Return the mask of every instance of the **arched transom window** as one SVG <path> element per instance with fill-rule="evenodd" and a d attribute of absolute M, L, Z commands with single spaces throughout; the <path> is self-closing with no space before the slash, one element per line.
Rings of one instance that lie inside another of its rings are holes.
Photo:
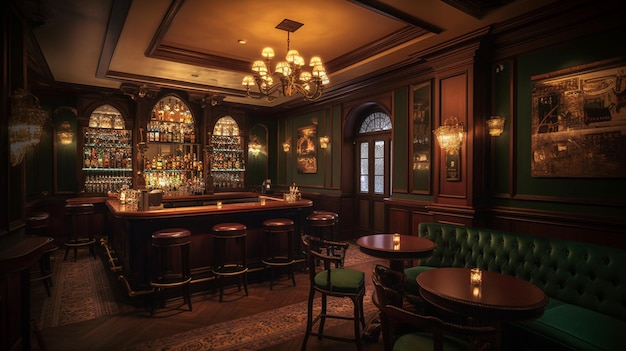
<path fill-rule="evenodd" d="M 391 130 L 392 126 L 391 120 L 387 114 L 383 112 L 373 112 L 366 117 L 363 121 L 360 127 L 359 132 L 360 134 L 365 133 L 375 132 L 382 131 Z"/>

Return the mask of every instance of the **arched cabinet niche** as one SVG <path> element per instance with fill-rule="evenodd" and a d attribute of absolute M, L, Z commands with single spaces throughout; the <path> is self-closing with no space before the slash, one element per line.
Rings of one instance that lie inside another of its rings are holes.
<path fill-rule="evenodd" d="M 162 189 L 166 196 L 182 196 L 203 193 L 205 188 L 203 174 L 204 169 L 199 141 L 194 117 L 188 105 L 181 99 L 174 95 L 169 95 L 160 99 L 152 108 L 150 118 L 147 124 L 147 147 L 143 157 L 143 171 L 146 189 Z"/>
<path fill-rule="evenodd" d="M 88 193 L 98 193 L 117 192 L 124 186 L 132 187 L 133 164 L 132 159 L 133 154 L 132 137 L 132 130 L 126 129 L 126 124 L 124 118 L 118 109 L 110 105 L 106 104 L 95 108 L 89 117 L 88 126 L 83 128 L 83 151 L 82 156 L 83 192 Z"/>
<path fill-rule="evenodd" d="M 225 116 L 218 119 L 214 127 L 211 137 L 212 154 L 211 161 L 211 175 L 214 188 L 215 191 L 241 190 L 244 186 L 244 182 L 246 163 L 244 149 L 244 142 L 243 137 L 240 132 L 240 127 L 234 118 L 230 116 Z"/>

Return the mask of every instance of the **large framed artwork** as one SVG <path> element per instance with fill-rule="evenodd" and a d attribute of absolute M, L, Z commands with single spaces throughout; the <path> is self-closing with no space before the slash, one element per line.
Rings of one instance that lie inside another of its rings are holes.
<path fill-rule="evenodd" d="M 619 178 L 626 177 L 626 57 L 616 60 L 604 61 L 532 77 L 532 87 L 531 176 L 536 177 L 601 178 Z"/>
<path fill-rule="evenodd" d="M 297 165 L 298 173 L 307 174 L 317 173 L 317 147 L 316 149 L 317 138 L 316 125 L 303 127 L 298 129 L 297 142 Z"/>

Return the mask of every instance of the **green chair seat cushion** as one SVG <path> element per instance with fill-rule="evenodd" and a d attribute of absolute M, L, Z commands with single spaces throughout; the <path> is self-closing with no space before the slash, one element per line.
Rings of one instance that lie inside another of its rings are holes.
<path fill-rule="evenodd" d="M 417 332 L 412 332 L 414 333 L 405 334 L 399 337 L 393 345 L 393 351 L 403 351 L 426 350 L 434 350 L 432 334 Z M 465 351 L 469 349 L 469 343 L 457 338 L 445 337 L 443 348 L 444 351 Z"/>
<path fill-rule="evenodd" d="M 416 266 L 410 267 L 405 269 L 404 272 L 406 276 L 405 279 L 405 291 L 410 294 L 415 295 L 419 295 L 419 287 L 416 280 L 417 276 L 424 271 L 432 269 L 437 267 L 425 266 Z"/>
<path fill-rule="evenodd" d="M 547 306 L 543 316 L 533 321 L 515 323 L 517 326 L 545 336 L 559 343 L 577 350 L 616 350 L 623 349 L 626 344 L 626 322 L 597 312 L 574 305 L 565 303 L 555 299 L 551 299 L 551 304 Z"/>
<path fill-rule="evenodd" d="M 336 292 L 351 293 L 356 294 L 364 288 L 365 280 L 365 276 L 364 272 L 356 270 L 343 268 L 336 269 L 333 269 L 331 275 L 331 280 L 332 290 Z M 314 280 L 315 286 L 323 289 L 327 289 L 328 270 L 317 273 Z"/>

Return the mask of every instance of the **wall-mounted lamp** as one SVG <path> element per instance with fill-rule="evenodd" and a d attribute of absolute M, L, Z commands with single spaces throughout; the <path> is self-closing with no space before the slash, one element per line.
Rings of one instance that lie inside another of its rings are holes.
<path fill-rule="evenodd" d="M 57 130 L 57 135 L 61 143 L 61 144 L 66 145 L 71 144 L 73 140 L 74 133 L 69 122 L 67 121 L 63 121 L 60 125 L 58 131 Z"/>
<path fill-rule="evenodd" d="M 492 117 L 488 120 L 486 122 L 489 132 L 490 136 L 499 136 L 503 133 L 504 129 L 505 121 L 505 117 L 497 116 L 490 116 Z"/>
<path fill-rule="evenodd" d="M 319 138 L 320 148 L 325 149 L 327 148 L 330 142 L 330 138 L 327 136 L 320 136 Z"/>
<path fill-rule="evenodd" d="M 249 153 L 256 157 L 257 156 L 258 156 L 262 148 L 262 146 L 257 137 L 253 135 L 251 138 L 250 142 L 248 143 L 248 147 Z"/>
<path fill-rule="evenodd" d="M 282 143 L 283 151 L 285 152 L 289 152 L 291 147 L 291 140 L 289 137 L 289 139 Z"/>
<path fill-rule="evenodd" d="M 459 121 L 457 117 L 452 116 L 445 120 L 444 124 L 437 128 L 434 133 L 441 148 L 449 153 L 453 153 L 459 150 L 463 141 L 465 134 L 463 130 L 463 125 Z"/>
<path fill-rule="evenodd" d="M 10 158 L 12 166 L 16 166 L 21 163 L 24 158 L 27 151 L 39 144 L 43 130 L 44 123 L 48 120 L 48 113 L 40 107 L 38 98 L 22 89 L 17 89 L 11 97 L 12 104 L 11 111 L 11 115 L 8 122 L 8 133 L 10 148 Z"/>

